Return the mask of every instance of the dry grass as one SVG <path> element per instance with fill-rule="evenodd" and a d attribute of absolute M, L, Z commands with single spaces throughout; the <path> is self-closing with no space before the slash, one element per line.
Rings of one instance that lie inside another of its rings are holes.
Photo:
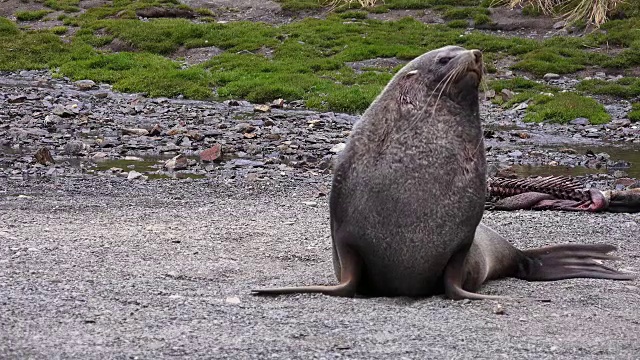
<path fill-rule="evenodd" d="M 524 6 L 528 5 L 532 5 L 540 9 L 547 14 L 557 13 L 569 23 L 572 23 L 579 20 L 584 20 L 598 27 L 607 21 L 609 13 L 627 0 L 497 0 L 495 4 L 508 5 L 512 8 L 518 5 Z"/>

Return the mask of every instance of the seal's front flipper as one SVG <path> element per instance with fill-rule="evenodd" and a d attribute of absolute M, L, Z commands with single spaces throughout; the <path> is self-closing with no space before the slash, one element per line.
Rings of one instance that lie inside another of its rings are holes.
<path fill-rule="evenodd" d="M 590 245 L 582 244 L 566 244 L 522 251 L 526 258 L 521 261 L 515 277 L 530 281 L 550 281 L 574 278 L 591 278 L 621 280 L 631 280 L 637 277 L 633 274 L 620 272 L 602 264 L 602 260 L 618 260 L 619 258 L 608 253 L 616 250 L 615 246 L 603 244 Z"/>
<path fill-rule="evenodd" d="M 253 295 L 275 295 L 299 293 L 321 293 L 326 295 L 342 297 L 354 297 L 361 277 L 362 263 L 360 256 L 353 251 L 345 249 L 339 252 L 341 269 L 340 284 L 331 286 L 309 286 L 293 287 L 273 288 L 257 289 L 251 290 Z"/>
<path fill-rule="evenodd" d="M 447 297 L 453 300 L 461 300 L 465 299 L 476 300 L 483 300 L 488 299 L 501 300 L 510 299 L 509 297 L 490 295 L 486 295 L 472 292 L 479 288 L 485 279 L 485 265 L 482 259 L 479 263 L 476 258 L 467 256 L 471 250 L 463 250 L 453 255 L 446 266 L 444 274 L 444 283 L 445 293 Z"/>

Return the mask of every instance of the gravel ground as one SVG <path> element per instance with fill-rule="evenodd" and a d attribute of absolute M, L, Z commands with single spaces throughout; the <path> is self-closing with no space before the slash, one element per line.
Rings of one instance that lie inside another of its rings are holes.
<path fill-rule="evenodd" d="M 497 314 L 497 301 L 449 301 L 440 296 L 423 299 L 398 298 L 344 299 L 315 295 L 298 295 L 273 298 L 250 296 L 250 289 L 261 286 L 334 282 L 330 251 L 327 201 L 311 182 L 192 180 L 129 181 L 119 178 L 79 177 L 24 182 L 0 179 L 0 359 L 48 358 L 270 358 L 360 358 L 365 359 L 426 358 L 637 359 L 640 352 L 640 280 L 627 282 L 581 279 L 544 283 L 530 283 L 513 279 L 494 281 L 482 288 L 483 293 L 551 299 L 551 302 L 501 301 L 504 314 Z M 617 245 L 623 260 L 613 266 L 634 271 L 640 270 L 640 245 L 637 240 L 640 214 L 600 214 L 522 211 L 485 213 L 485 221 L 523 248 L 566 242 L 594 243 L 604 241 Z"/>

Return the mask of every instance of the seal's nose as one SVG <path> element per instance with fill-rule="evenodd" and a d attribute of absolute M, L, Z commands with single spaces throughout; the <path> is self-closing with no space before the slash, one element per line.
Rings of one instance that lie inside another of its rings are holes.
<path fill-rule="evenodd" d="M 475 63 L 478 65 L 481 65 L 482 63 L 482 52 L 479 50 L 475 49 L 473 50 L 472 51 L 472 55 L 473 53 L 475 59 Z"/>

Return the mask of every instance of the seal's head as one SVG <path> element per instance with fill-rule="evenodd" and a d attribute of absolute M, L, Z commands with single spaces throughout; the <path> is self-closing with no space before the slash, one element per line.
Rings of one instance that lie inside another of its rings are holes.
<path fill-rule="evenodd" d="M 399 86 L 404 87 L 402 83 L 410 83 L 414 91 L 419 90 L 414 87 L 419 82 L 423 88 L 421 92 L 431 95 L 435 94 L 438 98 L 447 97 L 456 102 L 466 102 L 478 96 L 478 88 L 483 77 L 484 70 L 482 52 L 475 49 L 470 50 L 457 46 L 446 46 L 428 52 L 418 57 L 405 66 L 396 76 L 400 82 Z"/>

